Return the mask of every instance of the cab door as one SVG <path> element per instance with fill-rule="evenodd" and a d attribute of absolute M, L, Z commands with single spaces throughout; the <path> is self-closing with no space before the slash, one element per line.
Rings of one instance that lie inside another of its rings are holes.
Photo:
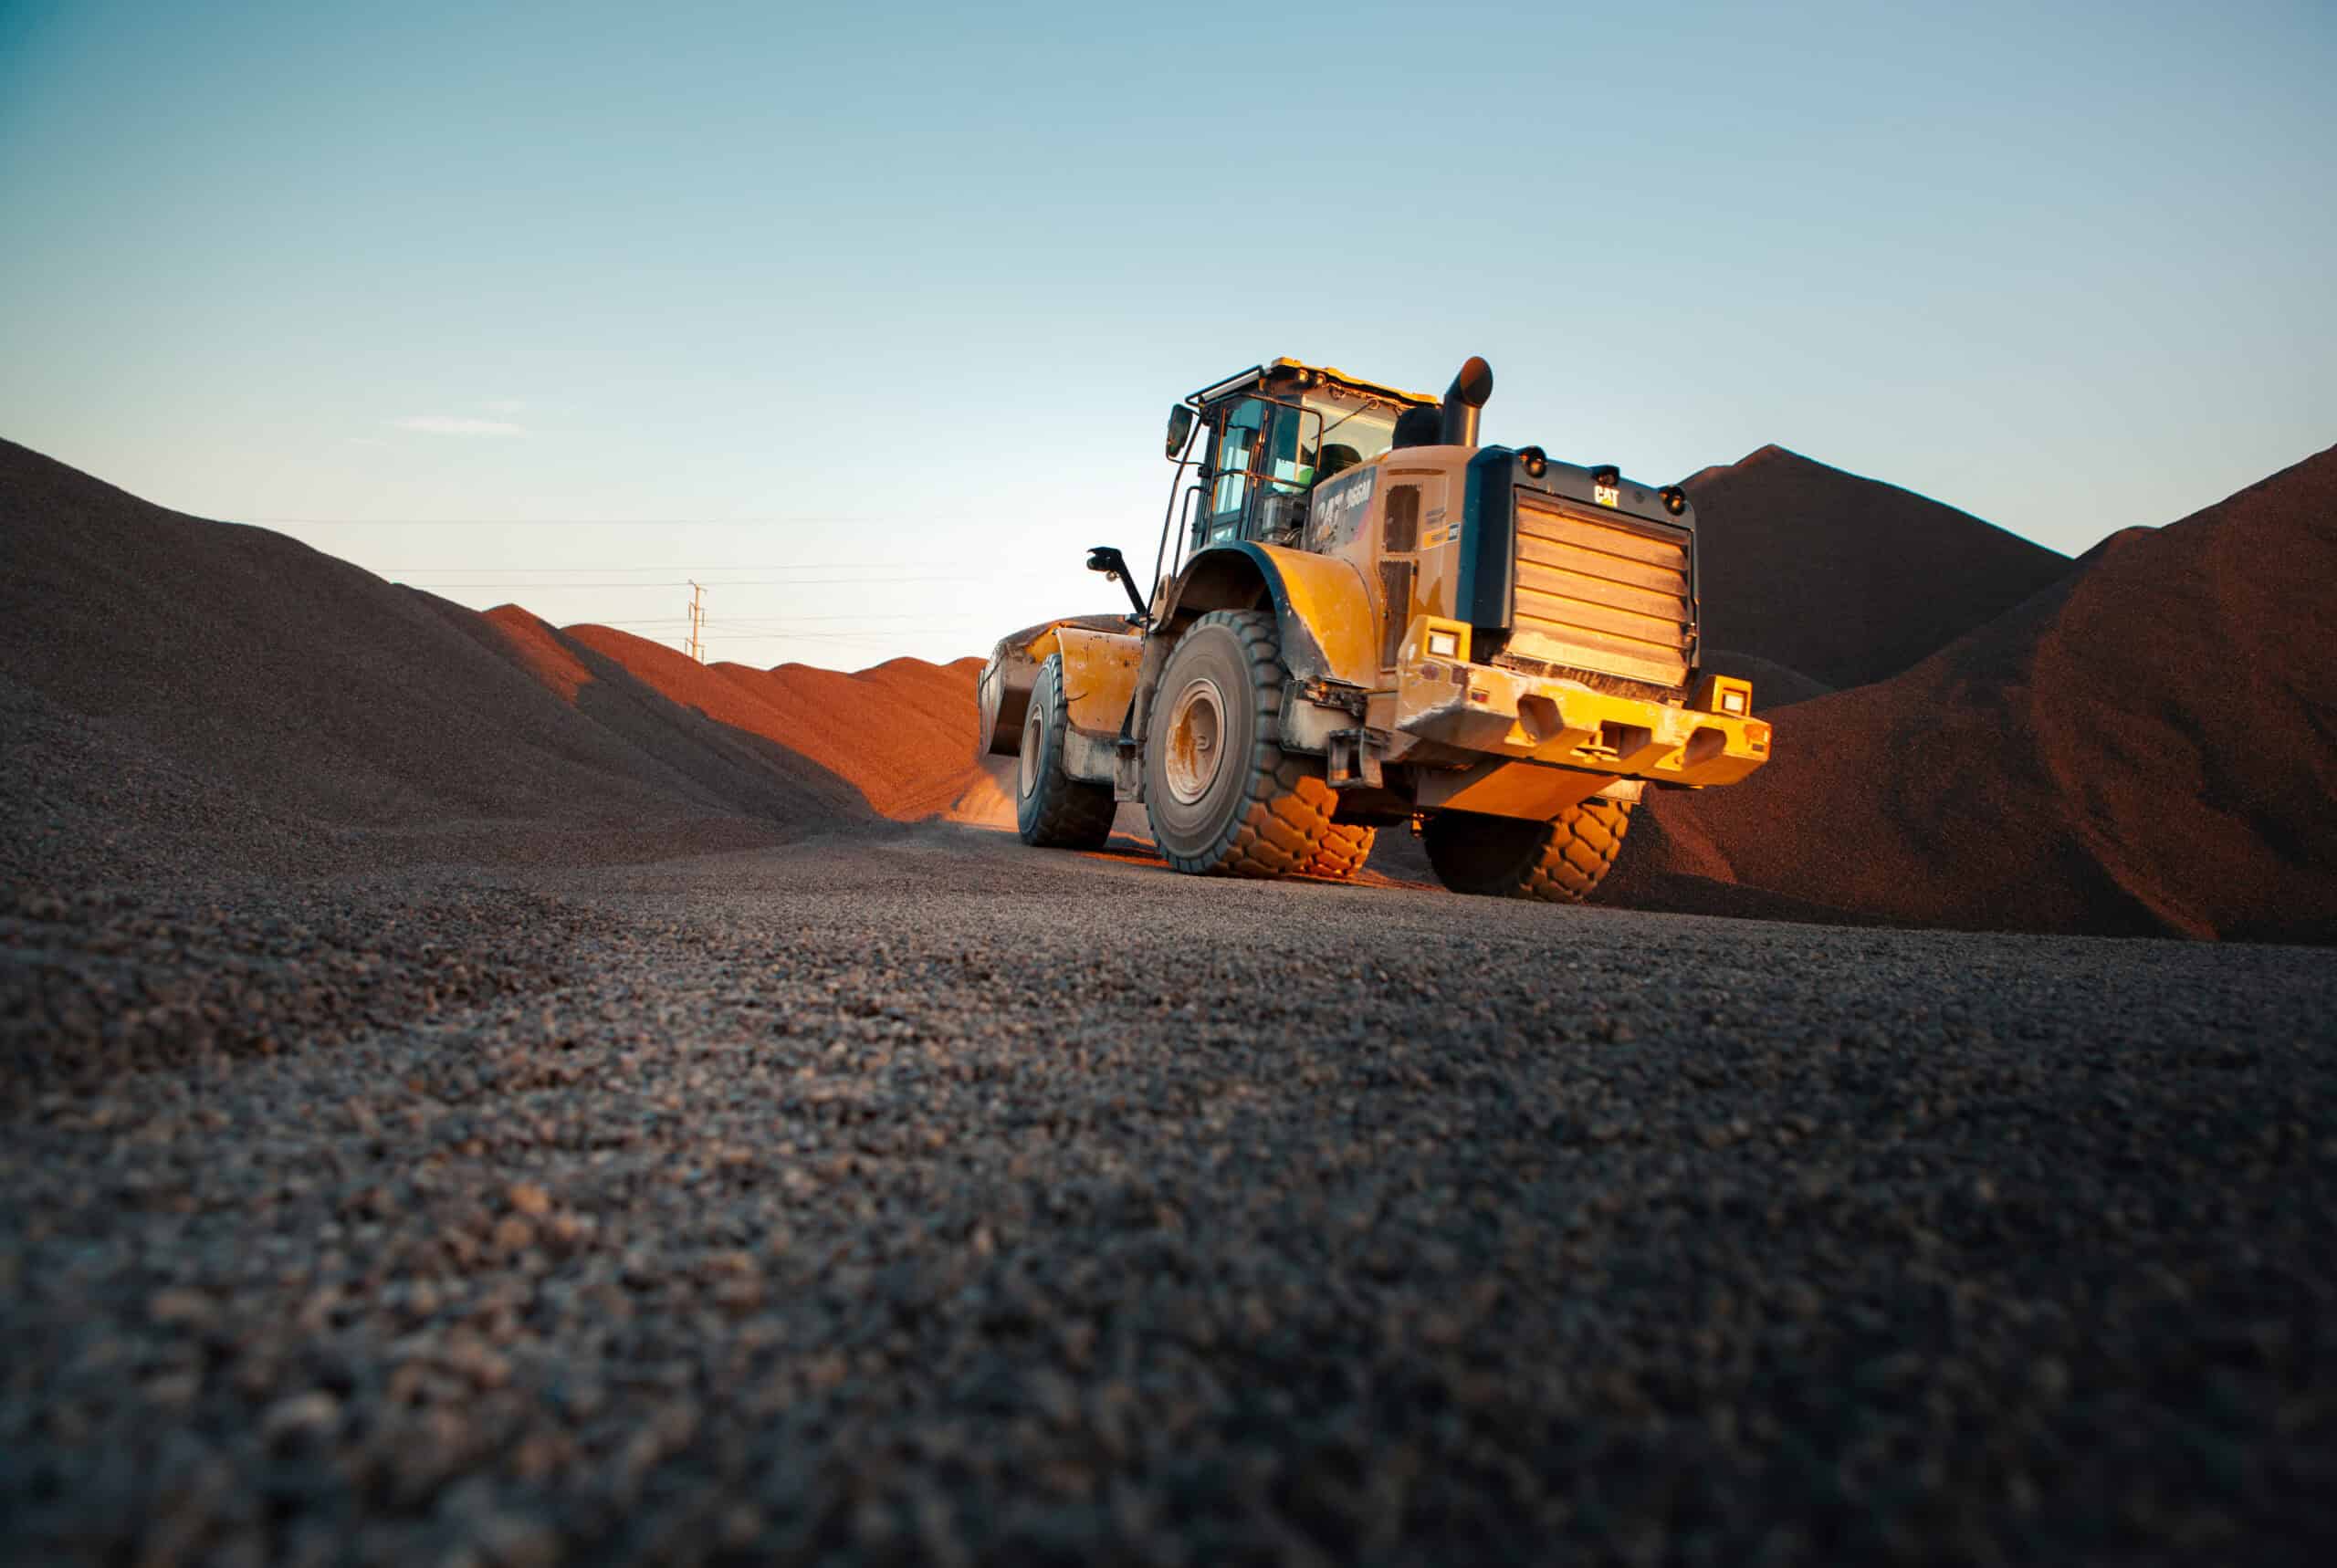
<path fill-rule="evenodd" d="M 1198 548 L 1233 542 L 1245 537 L 1250 505 L 1256 487 L 1274 406 L 1258 398 L 1246 398 L 1225 409 L 1211 431 L 1211 477 L 1207 504 L 1195 524 L 1193 545 Z"/>
<path fill-rule="evenodd" d="M 1311 488 L 1322 416 L 1318 412 L 1265 399 L 1247 398 L 1231 405 L 1214 429 L 1214 474 L 1206 512 L 1195 528 L 1195 547 L 1223 544 L 1247 538 L 1294 537 L 1306 492 Z M 1273 516 L 1262 517 L 1261 507 L 1274 497 L 1284 498 L 1263 509 Z"/>

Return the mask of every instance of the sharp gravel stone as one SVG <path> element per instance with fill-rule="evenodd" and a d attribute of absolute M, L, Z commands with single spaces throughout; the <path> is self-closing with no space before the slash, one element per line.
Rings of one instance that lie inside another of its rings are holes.
<path fill-rule="evenodd" d="M 979 831 L 932 830 L 625 867 L 157 880 L 131 892 L 26 886 L 0 909 L 0 1554 L 26 1563 L 726 1563 L 2308 1562 L 2331 1549 L 2337 1468 L 2334 966 L 2310 949 L 1862 930 L 1466 901 L 1412 888 L 1197 882 L 1128 855 L 1046 855 Z"/>

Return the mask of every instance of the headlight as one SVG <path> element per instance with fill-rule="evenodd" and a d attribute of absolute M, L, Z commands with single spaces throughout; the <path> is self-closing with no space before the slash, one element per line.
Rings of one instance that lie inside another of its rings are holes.
<path fill-rule="evenodd" d="M 1457 633 L 1447 630 L 1430 630 L 1427 635 L 1427 649 L 1430 655 L 1442 657 L 1457 657 L 1459 646 Z"/>

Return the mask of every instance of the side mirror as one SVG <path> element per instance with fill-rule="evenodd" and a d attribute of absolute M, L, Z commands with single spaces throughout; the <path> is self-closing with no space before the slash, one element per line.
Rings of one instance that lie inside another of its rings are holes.
<path fill-rule="evenodd" d="M 1135 618 L 1140 621 L 1147 617 L 1147 609 L 1133 584 L 1127 563 L 1121 552 L 1114 546 L 1091 547 L 1086 562 L 1087 570 L 1103 573 L 1109 580 L 1119 581 L 1123 586 L 1134 612 Z"/>
<path fill-rule="evenodd" d="M 1168 421 L 1165 454 L 1168 458 L 1173 460 L 1179 458 L 1183 453 L 1191 434 L 1195 419 L 1195 413 L 1189 406 L 1180 403 L 1172 406 Z"/>

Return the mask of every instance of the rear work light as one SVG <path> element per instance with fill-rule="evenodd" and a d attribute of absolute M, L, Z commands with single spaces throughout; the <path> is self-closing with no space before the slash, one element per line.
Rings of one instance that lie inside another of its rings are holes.
<path fill-rule="evenodd" d="M 1428 652 L 1431 656 L 1443 657 L 1458 657 L 1459 643 L 1457 632 L 1447 630 L 1430 630 L 1426 639 Z"/>
<path fill-rule="evenodd" d="M 1690 706 L 1696 710 L 1735 718 L 1749 718 L 1751 712 L 1751 685 L 1745 680 L 1714 674 L 1705 674 L 1691 696 Z"/>

